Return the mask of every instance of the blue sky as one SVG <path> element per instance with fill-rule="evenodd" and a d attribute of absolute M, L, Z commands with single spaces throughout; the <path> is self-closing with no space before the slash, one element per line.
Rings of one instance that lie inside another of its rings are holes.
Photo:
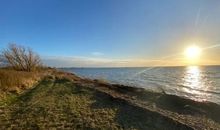
<path fill-rule="evenodd" d="M 195 42 L 203 48 L 218 44 L 220 41 L 220 1 L 218 0 L 18 0 L 0 0 L 0 48 L 4 48 L 9 43 L 15 43 L 30 47 L 40 54 L 45 64 L 60 67 L 71 67 L 69 66 L 81 67 L 135 66 L 162 65 L 161 60 L 164 57 L 182 52 L 185 47 Z M 201 64 L 218 64 L 219 47 L 218 46 L 205 55 Z M 168 65 L 181 65 L 185 64 L 181 61 L 181 56 L 170 59 Z"/>

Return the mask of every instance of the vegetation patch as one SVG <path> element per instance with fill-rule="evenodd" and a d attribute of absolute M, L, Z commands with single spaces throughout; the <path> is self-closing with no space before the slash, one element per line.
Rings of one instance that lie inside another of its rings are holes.
<path fill-rule="evenodd" d="M 0 113 L 0 129 L 54 129 L 52 128 L 60 129 L 109 129 L 151 129 L 172 128 L 176 128 L 189 129 L 184 126 L 180 126 L 174 122 L 173 123 L 168 120 L 165 120 L 156 114 L 153 113 L 127 103 L 126 102 L 112 97 L 104 93 L 88 87 L 84 87 L 79 84 L 69 80 L 63 77 L 53 77 L 49 76 L 49 77 L 39 83 L 36 87 L 29 90 L 16 98 L 16 100 L 11 104 L 3 108 Z M 154 122 L 158 122 L 158 121 L 162 123 L 158 124 Z"/>

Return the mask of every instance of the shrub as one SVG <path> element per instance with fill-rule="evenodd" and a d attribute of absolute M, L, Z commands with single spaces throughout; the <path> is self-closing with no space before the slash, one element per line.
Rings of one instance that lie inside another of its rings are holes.
<path fill-rule="evenodd" d="M 12 67 L 16 70 L 25 71 L 32 71 L 41 66 L 41 62 L 40 57 L 29 48 L 26 48 L 22 46 L 19 46 L 15 44 L 10 44 L 9 43 L 8 48 L 2 50 L 1 53 L 0 60 L 3 62 L 7 63 L 8 66 Z"/>

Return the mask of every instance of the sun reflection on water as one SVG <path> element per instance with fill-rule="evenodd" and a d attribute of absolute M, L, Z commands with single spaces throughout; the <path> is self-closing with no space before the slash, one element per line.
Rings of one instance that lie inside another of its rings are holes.
<path fill-rule="evenodd" d="M 203 101 L 207 100 L 206 99 L 205 97 L 207 96 L 205 93 L 200 91 L 201 90 L 207 90 L 207 86 L 205 84 L 205 80 L 204 80 L 201 72 L 201 68 L 197 66 L 191 66 L 187 67 L 183 77 L 183 85 L 186 86 L 182 88 L 183 90 L 184 91 L 190 95 L 186 95 L 189 96 L 194 97 L 194 100 Z"/>
<path fill-rule="evenodd" d="M 194 89 L 200 87 L 201 87 L 201 79 L 200 70 L 198 66 L 190 66 L 186 68 L 186 72 L 184 76 L 184 85 L 189 86 Z"/>

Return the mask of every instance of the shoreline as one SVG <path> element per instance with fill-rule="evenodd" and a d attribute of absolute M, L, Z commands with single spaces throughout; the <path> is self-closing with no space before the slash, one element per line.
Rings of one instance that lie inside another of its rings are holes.
<path fill-rule="evenodd" d="M 109 78 L 102 78 L 104 79 L 94 76 L 94 78 L 89 76 L 85 76 L 84 74 L 77 73 L 79 74 L 77 76 L 84 79 L 95 80 L 99 80 L 99 81 L 115 85 L 120 85 L 130 87 L 138 88 L 142 88 L 148 91 L 155 93 L 166 93 L 168 95 L 172 95 L 180 97 L 186 99 L 192 100 L 196 102 L 206 103 L 207 102 L 213 103 L 219 105 L 220 105 L 220 103 L 217 99 L 219 98 L 217 96 L 216 99 L 210 100 L 213 98 L 209 97 L 208 98 L 208 99 L 203 98 L 198 100 L 196 97 L 197 96 L 191 96 L 194 94 L 190 93 L 188 94 L 190 95 L 186 95 L 189 93 L 182 91 L 176 91 L 174 90 L 170 92 L 163 89 L 162 85 L 158 84 L 156 84 L 160 86 L 153 88 L 155 87 L 146 88 L 147 84 L 145 85 L 141 84 L 141 85 L 136 82 L 130 82 L 130 85 L 128 82 L 127 84 L 123 82 L 120 83 L 120 81 L 108 79 Z M 202 92 L 204 95 L 207 94 L 211 94 L 215 96 L 219 94 L 219 92 L 212 91 L 208 91 L 196 89 L 192 89 L 194 91 L 198 92 L 198 93 Z M 74 71 L 67 70 L 71 68 L 64 68 L 62 69 L 57 69 L 65 72 L 74 74 Z M 188 86 L 179 86 L 181 87 L 189 89 L 191 89 L 192 88 Z M 112 69 L 110 68 L 97 68 L 100 69 Z M 87 69 L 98 69 L 96 68 L 84 68 Z M 75 68 L 78 69 L 84 69 L 82 68 Z M 170 93 L 172 92 L 176 94 L 174 94 Z M 139 67 L 134 67 L 137 68 L 141 68 Z M 120 69 L 122 68 L 117 68 Z"/>
<path fill-rule="evenodd" d="M 117 84 L 111 84 L 97 79 L 93 80 L 86 78 L 81 78 L 74 74 L 61 71 L 53 70 L 34 87 L 25 91 L 25 92 L 19 95 L 14 102 L 13 100 L 8 107 L 14 104 L 16 104 L 17 100 L 21 100 L 26 103 L 26 99 L 23 101 L 22 97 L 26 97 L 25 95 L 31 96 L 35 97 L 38 93 L 44 93 L 40 90 L 35 93 L 36 90 L 38 90 L 42 83 L 40 82 L 50 82 L 53 84 L 58 84 L 63 85 L 64 88 L 71 84 L 78 87 L 80 89 L 88 89 L 88 91 L 93 91 L 104 96 L 104 97 L 108 97 L 103 103 L 117 104 L 116 106 L 123 107 L 127 105 L 131 107 L 131 111 L 135 110 L 135 112 L 150 115 L 151 119 L 147 119 L 153 121 L 149 124 L 156 128 L 155 125 L 159 125 L 159 128 L 165 128 L 169 126 L 170 129 L 175 129 L 179 128 L 186 129 L 220 129 L 220 117 L 217 116 L 220 115 L 220 106 L 217 104 L 209 102 L 197 102 L 192 100 L 179 97 L 174 95 L 170 95 L 165 93 L 157 93 L 146 90 L 143 88 L 139 88 L 128 86 L 121 85 Z M 153 124 L 157 120 L 161 120 L 164 124 L 159 123 Z M 57 87 L 54 91 L 62 92 Z M 63 97 L 66 93 L 70 93 L 67 91 L 65 93 L 61 93 Z M 98 100 L 97 103 L 102 101 L 103 100 Z M 85 100 L 90 100 L 89 98 Z M 48 95 L 49 97 L 53 96 Z M 56 97 L 57 94 L 54 95 Z M 55 108 L 58 106 L 54 106 Z"/>
<path fill-rule="evenodd" d="M 129 86 L 117 84 L 111 84 L 111 83 L 96 79 L 91 79 L 78 77 L 82 80 L 81 86 L 85 83 L 85 87 L 89 86 L 110 95 L 114 98 L 115 98 L 130 102 L 132 104 L 144 108 L 148 110 L 155 111 L 165 116 L 188 125 L 196 129 L 204 129 L 204 128 L 208 129 L 217 127 L 220 128 L 220 117 L 217 116 L 220 115 L 220 105 L 209 101 L 200 102 L 193 100 L 174 95 L 170 95 L 165 93 L 159 93 L 151 91 L 149 91 L 143 88 L 140 88 Z M 69 75 L 77 76 L 75 74 L 67 72 L 63 72 Z M 214 124 L 215 124 L 214 127 L 210 126 Z M 203 122 L 203 124 L 202 124 L 198 122 Z"/>

